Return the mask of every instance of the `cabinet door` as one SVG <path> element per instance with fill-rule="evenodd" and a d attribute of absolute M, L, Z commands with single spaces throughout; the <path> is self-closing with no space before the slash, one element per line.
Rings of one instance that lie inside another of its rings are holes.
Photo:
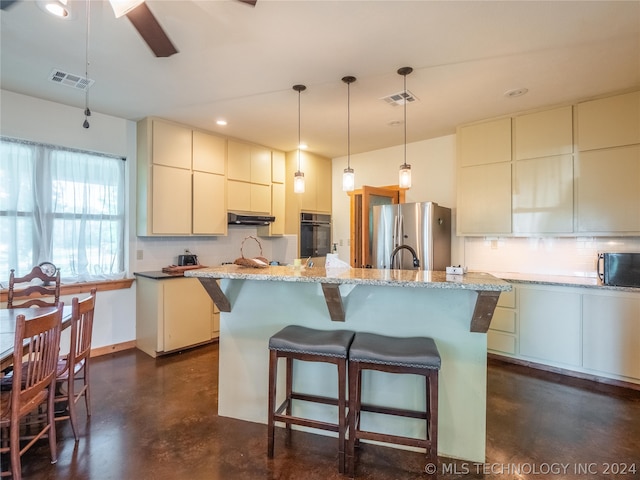
<path fill-rule="evenodd" d="M 468 166 L 511 161 L 511 118 L 505 118 L 478 124 L 466 126 L 459 128 L 458 133 L 458 144 L 459 166 Z"/>
<path fill-rule="evenodd" d="M 583 152 L 579 153 L 576 176 L 577 228 L 579 232 L 609 233 L 614 232 L 640 232 L 640 145 Z"/>
<path fill-rule="evenodd" d="M 577 109 L 577 142 L 579 151 L 627 145 L 640 143 L 640 91 L 621 95 L 591 101 L 578 104 Z"/>
<path fill-rule="evenodd" d="M 284 184 L 276 184 L 274 183 L 271 188 L 272 190 L 272 209 L 271 213 L 276 217 L 276 221 L 271 224 L 271 235 L 284 235 L 285 217 L 285 191 Z"/>
<path fill-rule="evenodd" d="M 187 169 L 191 169 L 192 141 L 192 133 L 191 129 L 153 119 L 152 158 L 153 164 Z"/>
<path fill-rule="evenodd" d="M 549 362 L 574 366 L 581 366 L 582 341 L 581 336 L 581 301 L 580 294 L 553 289 L 542 289 L 519 287 L 519 333 L 520 339 L 519 354 L 545 363 Z"/>
<path fill-rule="evenodd" d="M 569 233 L 573 231 L 573 155 L 565 155 L 514 161 L 513 188 L 513 233 Z"/>
<path fill-rule="evenodd" d="M 222 137 L 215 136 L 198 131 L 193 131 L 193 146 L 192 167 L 194 171 L 198 171 L 212 173 L 222 175 L 226 174 L 226 140 Z"/>
<path fill-rule="evenodd" d="M 209 341 L 212 337 L 213 325 L 213 302 L 197 278 L 182 278 L 180 279 L 171 279 L 163 281 L 164 289 L 163 315 L 164 333 L 164 351 L 167 352 Z"/>
<path fill-rule="evenodd" d="M 573 153 L 573 130 L 572 107 L 568 106 L 519 116 L 514 119 L 514 159 L 518 160 L 567 154 Z"/>
<path fill-rule="evenodd" d="M 227 157 L 227 175 L 228 179 L 249 182 L 251 181 L 251 146 L 247 144 L 241 143 L 235 141 L 229 140 L 227 146 L 228 150 Z"/>
<path fill-rule="evenodd" d="M 152 170 L 152 228 L 154 234 L 179 235 L 187 235 L 191 233 L 192 204 L 192 188 L 191 171 L 159 165 L 153 165 Z"/>
<path fill-rule="evenodd" d="M 250 156 L 251 154 L 250 181 L 253 183 L 265 185 L 270 185 L 272 176 L 271 169 L 271 150 L 261 147 L 252 146 Z"/>
<path fill-rule="evenodd" d="M 588 369 L 640 379 L 640 350 L 638 346 L 640 342 L 640 295 L 633 296 L 601 295 L 583 295 L 583 366 Z"/>
<path fill-rule="evenodd" d="M 459 172 L 458 189 L 458 233 L 463 234 L 498 234 L 511 232 L 511 163 L 497 163 L 492 164 L 461 168 Z"/>
<path fill-rule="evenodd" d="M 250 183 L 227 180 L 227 208 L 231 211 L 236 211 L 251 212 L 251 185 Z"/>
<path fill-rule="evenodd" d="M 193 172 L 193 234 L 220 235 L 226 235 L 227 231 L 226 196 L 225 186 L 226 182 L 225 177 L 221 175 L 199 172 Z"/>
<path fill-rule="evenodd" d="M 300 168 L 305 176 L 305 192 L 300 195 L 300 206 L 302 210 L 311 211 L 317 211 L 317 186 L 318 184 L 317 165 L 314 157 L 305 152 L 300 152 Z"/>
<path fill-rule="evenodd" d="M 250 184 L 250 212 L 270 214 L 271 210 L 271 186 L 267 185 Z"/>
<path fill-rule="evenodd" d="M 285 156 L 284 152 L 276 151 L 272 151 L 272 162 L 271 181 L 274 183 L 285 183 Z"/>

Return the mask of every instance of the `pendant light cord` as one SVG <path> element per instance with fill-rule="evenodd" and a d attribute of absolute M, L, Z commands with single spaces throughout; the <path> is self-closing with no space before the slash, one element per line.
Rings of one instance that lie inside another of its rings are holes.
<path fill-rule="evenodd" d="M 348 91 L 348 123 L 347 127 L 348 137 L 348 168 L 350 168 L 350 85 L 351 81 L 347 83 Z"/>
<path fill-rule="evenodd" d="M 406 113 L 407 107 L 407 97 L 406 78 L 406 74 L 403 75 L 404 79 L 404 99 L 403 103 L 404 111 L 404 118 L 403 122 L 404 130 L 404 164 L 403 164 L 406 168 L 406 164 L 407 138 Z"/>
<path fill-rule="evenodd" d="M 90 116 L 91 112 L 89 108 L 89 80 L 88 71 L 89 67 L 90 29 L 90 20 L 91 0 L 86 0 L 86 34 L 85 57 L 85 83 L 86 81 L 85 90 L 85 119 L 83 123 L 83 128 L 89 128 L 88 116 Z"/>
<path fill-rule="evenodd" d="M 300 170 L 300 166 L 301 154 L 300 150 L 301 138 L 301 91 L 299 88 L 298 93 L 298 173 Z"/>

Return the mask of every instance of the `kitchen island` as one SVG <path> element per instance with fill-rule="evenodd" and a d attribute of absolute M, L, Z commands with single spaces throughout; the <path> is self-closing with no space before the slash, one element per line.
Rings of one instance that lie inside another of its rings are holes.
<path fill-rule="evenodd" d="M 511 284 L 487 274 L 447 275 L 443 272 L 402 270 L 300 268 L 277 266 L 259 269 L 228 265 L 185 272 L 185 276 L 198 278 L 221 312 L 220 333 L 218 414 L 249 421 L 267 423 L 268 338 L 286 325 L 295 324 L 320 329 L 347 329 L 396 336 L 430 336 L 436 341 L 442 360 L 439 390 L 439 455 L 479 462 L 485 461 L 487 332 L 500 292 L 511 290 Z M 422 379 L 411 375 L 390 375 L 379 372 L 365 372 L 371 375 L 366 378 L 363 400 L 393 406 L 417 409 L 424 407 L 425 395 Z M 337 395 L 335 371 L 330 365 L 301 363 L 296 368 L 294 383 L 298 390 L 316 394 Z M 415 420 L 363 414 L 363 427 L 424 437 L 424 423 Z M 300 415 L 330 419 L 335 416 L 334 408 L 323 405 L 309 405 L 299 402 Z"/>

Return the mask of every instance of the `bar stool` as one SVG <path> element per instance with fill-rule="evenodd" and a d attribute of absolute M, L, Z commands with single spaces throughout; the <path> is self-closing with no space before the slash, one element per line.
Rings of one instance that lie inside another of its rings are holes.
<path fill-rule="evenodd" d="M 402 338 L 357 332 L 351 345 L 349 353 L 349 435 L 347 450 L 347 471 L 352 478 L 355 474 L 355 445 L 362 439 L 416 447 L 425 448 L 428 460 L 435 465 L 437 461 L 438 393 L 438 375 L 441 364 L 441 359 L 434 340 L 427 337 L 414 337 Z M 400 374 L 411 374 L 425 376 L 426 394 L 425 411 L 420 411 L 371 405 L 361 403 L 362 370 L 372 370 Z M 360 411 L 422 419 L 426 421 L 426 439 L 421 439 L 361 430 L 360 423 Z"/>
<path fill-rule="evenodd" d="M 343 474 L 345 466 L 345 441 L 348 422 L 346 392 L 347 359 L 349 347 L 354 337 L 354 332 L 345 330 L 319 330 L 293 325 L 284 328 L 269 339 L 269 387 L 268 438 L 268 457 L 273 459 L 274 445 L 275 421 L 284 422 L 287 430 L 287 435 L 290 436 L 292 424 L 331 431 L 338 433 L 338 448 L 339 472 Z M 293 360 L 312 362 L 324 362 L 337 365 L 338 373 L 338 398 L 293 392 Z M 292 400 L 298 400 L 338 406 L 338 421 L 334 423 L 292 416 Z M 277 362 L 280 357 L 286 358 L 286 397 L 282 404 L 276 409 Z"/>

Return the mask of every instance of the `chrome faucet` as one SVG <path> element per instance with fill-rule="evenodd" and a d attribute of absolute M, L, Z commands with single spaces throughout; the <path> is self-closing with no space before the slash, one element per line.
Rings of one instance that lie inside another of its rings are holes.
<path fill-rule="evenodd" d="M 403 249 L 407 249 L 411 253 L 413 257 L 413 266 L 418 269 L 420 266 L 419 260 L 415 251 L 411 246 L 407 245 L 400 245 L 395 247 L 391 254 L 390 263 L 391 268 L 393 268 L 395 257 L 399 251 Z"/>

